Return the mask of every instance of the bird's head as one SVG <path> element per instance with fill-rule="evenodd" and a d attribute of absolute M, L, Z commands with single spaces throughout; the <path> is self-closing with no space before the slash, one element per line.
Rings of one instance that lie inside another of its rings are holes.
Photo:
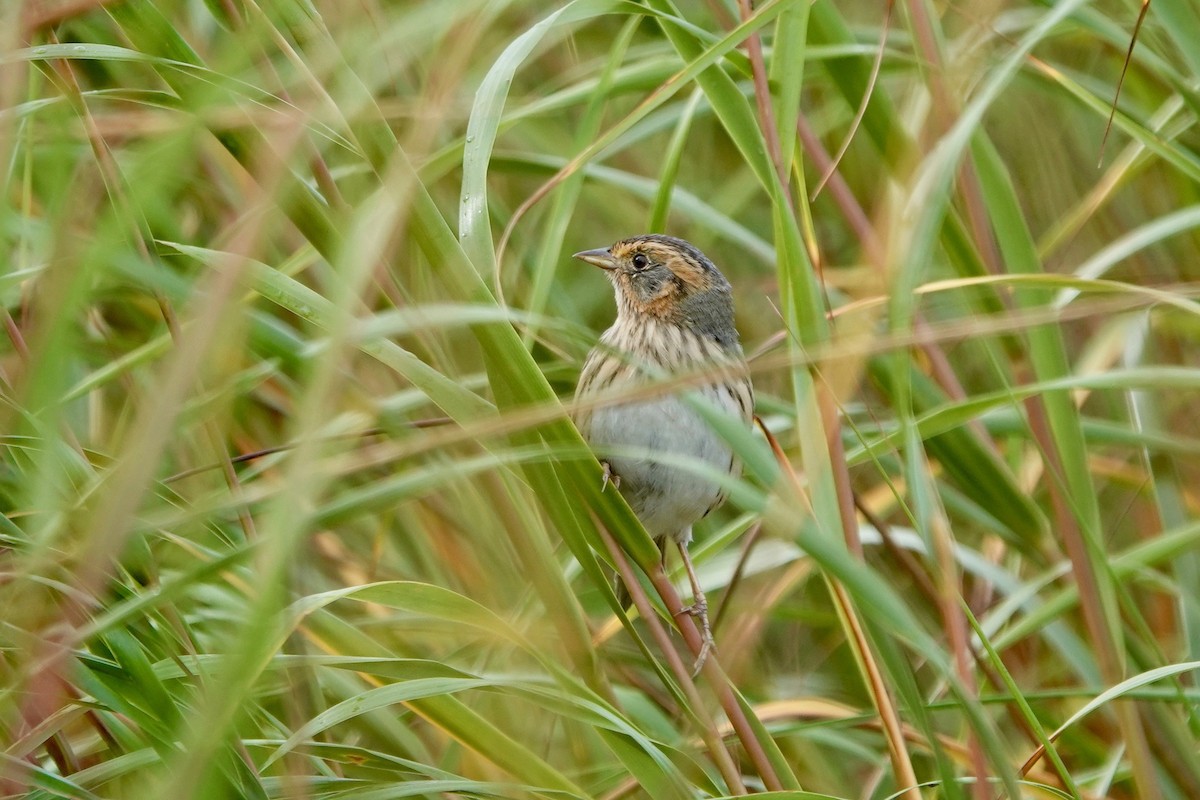
<path fill-rule="evenodd" d="M 729 346 L 737 343 L 730 286 L 723 274 L 703 253 L 686 241 L 665 235 L 650 234 L 625 239 L 607 248 L 578 252 L 574 257 L 605 270 L 615 287 L 619 317 L 648 317 L 680 326 Z"/>

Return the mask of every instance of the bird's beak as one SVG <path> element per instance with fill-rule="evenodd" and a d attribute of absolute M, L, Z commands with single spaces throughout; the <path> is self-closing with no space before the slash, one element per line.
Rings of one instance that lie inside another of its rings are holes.
<path fill-rule="evenodd" d="M 616 270 L 617 264 L 608 249 L 599 248 L 575 253 L 572 257 L 606 270 Z"/>

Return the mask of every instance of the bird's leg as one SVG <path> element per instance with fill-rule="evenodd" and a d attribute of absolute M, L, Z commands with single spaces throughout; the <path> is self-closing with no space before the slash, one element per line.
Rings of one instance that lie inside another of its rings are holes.
<path fill-rule="evenodd" d="M 686 541 L 679 541 L 677 545 L 690 581 L 693 595 L 693 604 L 681 609 L 680 613 L 688 613 L 697 619 L 702 634 L 702 645 L 693 667 L 693 676 L 698 675 L 711 651 L 716 647 L 707 613 L 707 602 L 690 558 Z"/>
<path fill-rule="evenodd" d="M 615 473 L 606 459 L 600 462 L 603 469 L 602 486 L 601 492 L 606 490 L 607 486 L 611 483 L 615 489 L 619 490 L 621 481 L 620 476 Z"/>

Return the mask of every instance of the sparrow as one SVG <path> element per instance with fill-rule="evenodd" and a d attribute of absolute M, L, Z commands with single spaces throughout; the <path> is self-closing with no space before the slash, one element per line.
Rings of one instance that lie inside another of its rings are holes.
<path fill-rule="evenodd" d="M 735 324 L 731 286 L 723 274 L 700 250 L 683 239 L 651 233 L 622 240 L 608 248 L 582 251 L 572 257 L 602 269 L 614 287 L 617 317 L 586 358 L 576 392 L 575 422 L 584 438 L 601 454 L 605 484 L 614 483 L 665 556 L 668 539 L 677 546 L 692 586 L 693 604 L 684 610 L 698 618 L 704 642 L 696 662 L 697 672 L 714 645 L 705 597 L 688 552 L 693 525 L 723 503 L 726 494 L 721 485 L 703 473 L 706 468 L 738 476 L 742 468 L 730 445 L 697 410 L 697 401 L 734 418 L 749 428 L 753 418 L 753 388 Z M 639 391 L 637 399 L 629 399 L 632 391 L 663 383 L 663 392 Z M 685 384 L 669 379 L 683 375 L 694 378 Z"/>

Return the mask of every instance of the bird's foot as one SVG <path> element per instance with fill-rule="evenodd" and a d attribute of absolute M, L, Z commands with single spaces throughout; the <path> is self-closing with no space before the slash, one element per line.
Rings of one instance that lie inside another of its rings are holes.
<path fill-rule="evenodd" d="M 709 655 L 715 648 L 715 641 L 713 637 L 708 616 L 708 608 L 706 599 L 702 593 L 696 597 L 691 605 L 681 608 L 678 614 L 687 614 L 695 618 L 700 629 L 702 638 L 701 648 L 694 663 L 692 674 L 693 678 L 699 675 Z"/>
<path fill-rule="evenodd" d="M 606 461 L 600 461 L 603 468 L 602 487 L 601 492 L 606 490 L 608 485 L 611 483 L 615 489 L 619 490 L 621 481 L 620 476 L 613 471 L 610 464 Z"/>

